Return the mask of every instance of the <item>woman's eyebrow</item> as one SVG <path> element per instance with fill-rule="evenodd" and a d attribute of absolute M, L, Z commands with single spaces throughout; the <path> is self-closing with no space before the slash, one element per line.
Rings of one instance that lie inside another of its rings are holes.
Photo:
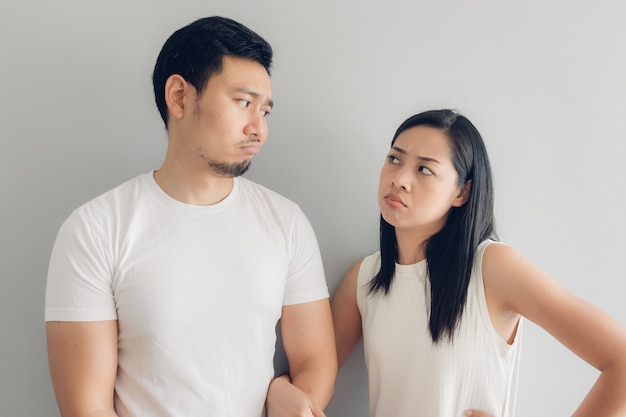
<path fill-rule="evenodd" d="M 439 164 L 441 164 L 442 163 L 438 160 L 434 158 L 425 156 L 417 156 L 417 159 L 419 159 L 423 161 L 432 162 Z M 408 154 L 407 153 L 404 149 L 401 148 L 396 146 L 392 146 L 391 149 L 395 150 L 395 151 L 404 155 Z"/>

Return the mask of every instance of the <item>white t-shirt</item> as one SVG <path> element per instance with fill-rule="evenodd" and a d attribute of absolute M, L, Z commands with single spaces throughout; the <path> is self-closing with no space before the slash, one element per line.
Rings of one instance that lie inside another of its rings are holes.
<path fill-rule="evenodd" d="M 487 309 L 482 276 L 482 261 L 484 250 L 493 241 L 485 241 L 478 247 L 468 290 L 467 301 L 460 325 L 451 344 L 444 339 L 434 345 L 428 327 L 429 290 L 425 260 L 413 265 L 396 265 L 396 271 L 389 293 L 378 292 L 373 295 L 368 294 L 368 283 L 380 268 L 380 252 L 373 254 L 363 260 L 358 276 L 357 303 L 361 313 L 366 363 L 369 377 L 370 415 L 374 417 L 460 417 L 468 409 L 478 409 L 499 417 L 512 417 L 514 413 L 519 362 L 522 325 L 520 321 L 514 343 L 509 346 L 493 328 Z"/>
<path fill-rule="evenodd" d="M 118 320 L 118 368 L 115 390 L 115 409 L 121 417 L 148 417 L 219 416 L 256 417 L 262 414 L 267 388 L 274 374 L 275 327 L 283 305 L 303 303 L 329 297 L 315 234 L 306 218 L 296 203 L 244 178 L 235 178 L 232 192 L 222 201 L 212 206 L 193 206 L 173 200 L 158 187 L 151 171 L 129 181 L 78 208 L 61 226 L 51 257 L 47 286 L 45 321 L 85 321 Z"/>

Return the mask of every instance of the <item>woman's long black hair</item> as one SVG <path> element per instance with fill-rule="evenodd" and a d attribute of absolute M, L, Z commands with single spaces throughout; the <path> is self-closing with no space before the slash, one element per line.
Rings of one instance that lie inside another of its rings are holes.
<path fill-rule="evenodd" d="M 438 128 L 449 137 L 452 155 L 452 160 L 458 175 L 458 185 L 462 186 L 471 180 L 469 199 L 461 207 L 452 207 L 445 224 L 441 230 L 428 239 L 425 245 L 425 251 L 430 287 L 430 307 L 429 328 L 433 342 L 437 344 L 444 336 L 451 342 L 464 310 L 475 252 L 478 245 L 487 238 L 496 238 L 493 209 L 493 184 L 490 166 L 485 145 L 479 132 L 467 118 L 452 110 L 445 109 L 427 111 L 413 116 L 404 121 L 397 130 L 392 141 L 391 146 L 403 131 L 416 126 L 427 126 Z M 394 227 L 385 221 L 381 216 L 380 229 L 381 269 L 369 283 L 370 294 L 381 291 L 388 294 L 395 272 L 395 265 L 398 259 L 398 249 Z"/>

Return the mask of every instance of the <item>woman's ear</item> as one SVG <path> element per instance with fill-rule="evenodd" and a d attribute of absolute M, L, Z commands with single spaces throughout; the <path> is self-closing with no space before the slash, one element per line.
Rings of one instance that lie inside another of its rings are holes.
<path fill-rule="evenodd" d="M 472 180 L 468 180 L 463 186 L 460 191 L 458 195 L 454 201 L 453 204 L 454 207 L 460 207 L 467 202 L 471 193 L 471 190 Z"/>
<path fill-rule="evenodd" d="M 165 100 L 168 110 L 168 117 L 179 119 L 183 118 L 185 107 L 184 99 L 186 94 L 188 94 L 190 90 L 190 86 L 186 80 L 181 76 L 177 74 L 173 74 L 166 80 L 165 87 Z"/>

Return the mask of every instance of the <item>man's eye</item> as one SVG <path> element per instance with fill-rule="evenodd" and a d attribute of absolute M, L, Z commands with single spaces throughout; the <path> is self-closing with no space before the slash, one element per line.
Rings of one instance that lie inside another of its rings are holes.
<path fill-rule="evenodd" d="M 263 116 L 263 117 L 267 117 L 271 114 L 270 111 L 262 110 L 261 112 Z"/>
<path fill-rule="evenodd" d="M 239 100 L 239 103 L 242 107 L 247 108 L 250 104 L 250 102 L 246 100 Z"/>

